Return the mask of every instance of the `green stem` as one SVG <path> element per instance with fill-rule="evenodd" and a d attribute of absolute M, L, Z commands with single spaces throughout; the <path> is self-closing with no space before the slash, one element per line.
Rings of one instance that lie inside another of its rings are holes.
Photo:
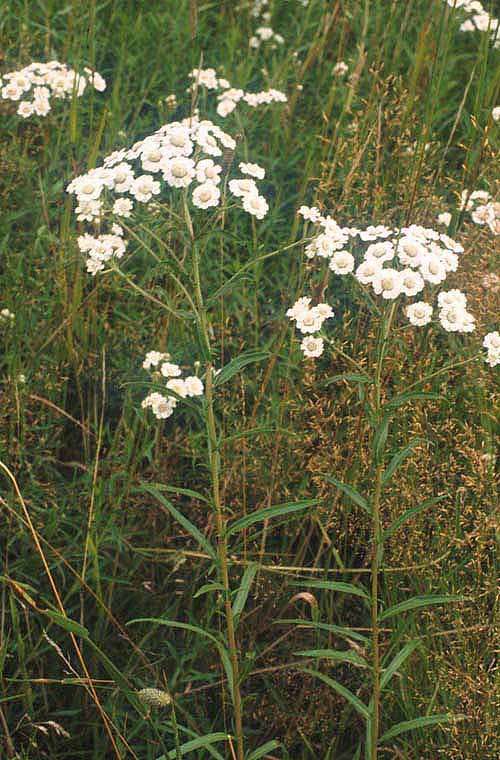
<path fill-rule="evenodd" d="M 372 525 L 371 592 L 371 633 L 372 655 L 372 721 L 370 737 L 370 760 L 377 760 L 380 729 L 381 706 L 380 701 L 381 696 L 380 687 L 380 632 L 378 611 L 379 583 L 380 568 L 382 555 L 381 503 L 383 464 L 383 446 L 381 451 L 373 451 L 376 461 L 375 482 L 372 503 Z M 389 334 L 397 307 L 397 301 L 394 301 L 387 317 L 384 316 L 381 327 L 375 376 L 375 399 L 374 403 L 376 418 L 379 424 L 381 423 L 380 414 L 382 403 L 382 388 L 383 382 L 382 375 L 384 359 L 387 351 Z"/>
<path fill-rule="evenodd" d="M 220 459 L 215 418 L 213 386 L 214 372 L 211 362 L 211 350 L 209 326 L 201 286 L 199 267 L 199 254 L 193 240 L 193 263 L 195 298 L 197 304 L 199 332 L 207 355 L 208 363 L 206 374 L 205 392 L 207 440 L 212 489 L 212 495 L 215 512 L 217 536 L 217 549 L 220 575 L 224 590 L 225 617 L 230 660 L 233 679 L 233 697 L 237 760 L 244 760 L 244 746 L 238 650 L 236 640 L 235 625 L 231 599 L 231 590 L 229 576 L 227 536 L 223 506 L 221 500 L 220 477 Z"/>

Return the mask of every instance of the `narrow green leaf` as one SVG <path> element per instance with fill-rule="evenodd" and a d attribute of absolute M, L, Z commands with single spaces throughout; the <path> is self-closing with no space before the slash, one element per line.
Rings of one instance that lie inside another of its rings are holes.
<path fill-rule="evenodd" d="M 359 667 L 366 667 L 366 662 L 358 653 L 346 650 L 345 651 L 328 649 L 314 649 L 310 650 L 304 650 L 293 653 L 298 656 L 301 656 L 332 660 L 350 663 Z"/>
<path fill-rule="evenodd" d="M 208 540 L 195 525 L 188 520 L 174 505 L 161 494 L 155 486 L 148 484 L 143 484 L 138 491 L 148 493 L 157 499 L 184 528 L 185 528 L 212 559 L 216 560 L 217 556 L 216 551 Z"/>
<path fill-rule="evenodd" d="M 317 588 L 355 595 L 360 597 L 366 600 L 370 599 L 369 594 L 362 588 L 350 583 L 337 581 L 310 580 L 312 581 L 306 581 L 294 582 L 290 585 L 296 586 Z"/>
<path fill-rule="evenodd" d="M 384 454 L 388 433 L 389 421 L 389 417 L 385 416 L 375 430 L 372 442 L 372 450 L 377 462 L 381 462 Z"/>
<path fill-rule="evenodd" d="M 269 352 L 263 351 L 250 350 L 240 354 L 232 360 L 219 371 L 214 380 L 214 386 L 219 386 L 226 382 L 248 365 L 262 361 L 269 356 Z"/>
<path fill-rule="evenodd" d="M 446 496 L 440 496 L 425 501 L 418 505 L 407 510 L 395 520 L 387 530 L 383 534 L 383 540 L 384 540 L 392 535 L 412 517 L 418 514 L 433 505 L 446 498 Z"/>
<path fill-rule="evenodd" d="M 348 382 L 353 382 L 357 383 L 368 384 L 372 382 L 372 379 L 368 376 L 363 374 L 351 373 L 343 373 L 328 378 L 324 381 L 324 385 L 326 386 L 332 383 L 344 380 Z"/>
<path fill-rule="evenodd" d="M 333 633 L 342 638 L 355 640 L 364 643 L 368 643 L 368 638 L 350 628 L 337 625 L 299 619 L 277 619 L 274 624 L 294 624 L 301 627 L 308 628 L 312 628 Z"/>
<path fill-rule="evenodd" d="M 255 511 L 244 517 L 237 520 L 228 527 L 227 534 L 228 535 L 238 532 L 254 524 L 271 518 L 285 515 L 300 511 L 317 504 L 319 500 L 306 500 L 292 503 L 287 503 L 270 507 Z"/>
<path fill-rule="evenodd" d="M 382 475 L 382 483 L 387 483 L 398 468 L 411 453 L 417 444 L 423 442 L 425 439 L 417 438 L 397 452 L 392 458 L 388 466 Z"/>
<path fill-rule="evenodd" d="M 413 400 L 443 400 L 444 397 L 436 393 L 430 392 L 421 392 L 417 391 L 415 392 L 409 392 L 400 394 L 392 398 L 384 407 L 387 409 L 393 410 Z"/>
<path fill-rule="evenodd" d="M 405 732 L 437 724 L 453 722 L 467 718 L 465 717 L 467 716 L 459 714 L 455 715 L 451 714 L 435 714 L 437 715 L 425 716 L 407 721 L 402 722 L 395 725 L 381 736 L 380 743 L 383 743 Z"/>
<path fill-rule="evenodd" d="M 380 688 L 383 689 L 388 684 L 392 677 L 409 656 L 410 656 L 420 644 L 420 639 L 409 641 L 394 658 L 386 669 L 384 669 L 380 682 Z"/>
<path fill-rule="evenodd" d="M 204 496 L 200 493 L 191 489 L 174 486 L 170 486 L 165 484 L 154 483 L 149 484 L 159 491 L 164 491 L 188 496 L 195 499 L 200 500 L 210 505 L 210 500 Z"/>
<path fill-rule="evenodd" d="M 336 486 L 350 499 L 360 507 L 368 514 L 371 516 L 371 510 L 368 502 L 353 486 L 343 483 L 334 477 L 329 475 L 324 475 L 325 479 Z"/>
<path fill-rule="evenodd" d="M 255 750 L 248 755 L 247 760 L 259 760 L 273 750 L 277 749 L 281 746 L 279 742 L 275 740 L 271 740 L 265 744 Z"/>
<path fill-rule="evenodd" d="M 212 582 L 203 585 L 193 596 L 193 599 L 197 598 L 207 593 L 210 593 L 215 591 L 224 592 L 224 587 L 222 583 L 216 582 Z"/>
<path fill-rule="evenodd" d="M 397 615 L 404 612 L 423 607 L 440 604 L 447 604 L 464 600 L 464 596 L 452 595 L 429 595 L 423 596 L 413 597 L 407 600 L 389 608 L 382 613 L 379 617 L 381 621 Z"/>
<path fill-rule="evenodd" d="M 238 624 L 239 618 L 245 606 L 250 589 L 258 569 L 258 563 L 251 563 L 245 570 L 237 593 L 233 605 L 233 614 L 236 619 L 236 627 Z"/>
<path fill-rule="evenodd" d="M 304 672 L 308 673 L 320 679 L 348 701 L 365 720 L 370 719 L 370 713 L 365 704 L 348 689 L 337 681 L 321 673 L 321 672 L 309 669 L 304 669 Z"/>
<path fill-rule="evenodd" d="M 46 608 L 43 612 L 45 616 L 50 619 L 60 627 L 65 630 L 86 639 L 90 636 L 88 629 L 75 621 L 58 612 Z"/>
<path fill-rule="evenodd" d="M 181 629 L 190 631 L 208 639 L 214 643 L 218 651 L 225 671 L 231 694 L 233 697 L 233 677 L 232 668 L 228 652 L 221 642 L 213 635 L 203 629 L 188 623 L 184 623 L 160 618 L 138 618 L 127 622 L 127 626 L 138 623 L 154 623 L 160 625 L 164 625 L 168 627 Z"/>
<path fill-rule="evenodd" d="M 181 755 L 185 755 L 198 749 L 206 748 L 215 743 L 223 741 L 228 741 L 229 735 L 220 732 L 218 733 L 214 733 L 188 741 L 180 746 Z M 176 749 L 170 751 L 167 755 L 160 756 L 157 760 L 175 760 L 176 756 Z"/>

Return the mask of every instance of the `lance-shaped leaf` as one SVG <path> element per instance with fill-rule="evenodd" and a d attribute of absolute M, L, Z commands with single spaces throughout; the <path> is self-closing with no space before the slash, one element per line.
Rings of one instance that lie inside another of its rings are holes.
<path fill-rule="evenodd" d="M 393 410 L 411 401 L 420 400 L 442 400 L 445 398 L 437 393 L 429 392 L 423 392 L 419 391 L 409 392 L 399 394 L 391 399 L 385 406 L 384 409 L 389 410 Z"/>
<path fill-rule="evenodd" d="M 412 507 L 407 510 L 395 520 L 383 534 L 383 540 L 384 540 L 391 536 L 412 517 L 446 498 L 446 496 L 442 496 L 429 499 L 414 507 Z"/>
<path fill-rule="evenodd" d="M 352 501 L 364 510 L 367 514 L 371 516 L 371 510 L 368 501 L 352 486 L 342 482 L 330 475 L 324 475 L 325 479 L 333 484 L 347 496 Z"/>
<path fill-rule="evenodd" d="M 464 597 L 456 595 L 428 595 L 422 596 L 413 597 L 407 600 L 389 608 L 382 613 L 379 617 L 380 621 L 396 616 L 404 612 L 410 611 L 419 608 L 440 604 L 448 604 L 450 603 L 464 601 Z"/>
<path fill-rule="evenodd" d="M 275 740 L 271 740 L 265 744 L 255 750 L 248 755 L 247 760 L 259 760 L 264 757 L 272 751 L 280 747 L 280 743 Z"/>
<path fill-rule="evenodd" d="M 359 667 L 366 667 L 366 662 L 358 653 L 347 650 L 335 650 L 326 648 L 322 649 L 303 650 L 294 653 L 295 655 L 320 659 L 325 659 L 350 663 Z"/>
<path fill-rule="evenodd" d="M 417 438 L 397 452 L 392 458 L 386 469 L 382 475 L 382 483 L 387 483 L 398 468 L 413 451 L 416 445 L 424 441 L 425 439 Z"/>
<path fill-rule="evenodd" d="M 314 676 L 320 679 L 348 701 L 365 720 L 370 719 L 370 713 L 366 705 L 355 695 L 352 692 L 337 681 L 322 673 L 311 669 L 304 669 L 304 672 Z"/>
<path fill-rule="evenodd" d="M 333 633 L 341 638 L 354 640 L 366 644 L 368 643 L 368 638 L 357 631 L 350 628 L 333 624 L 323 623 L 299 619 L 277 619 L 274 624 L 294 624 L 300 627 L 307 628 L 312 628 Z"/>
<path fill-rule="evenodd" d="M 416 639 L 407 643 L 393 659 L 387 668 L 383 672 L 380 681 L 380 688 L 383 689 L 389 682 L 393 676 L 405 661 L 415 650 L 420 644 L 420 640 Z"/>
<path fill-rule="evenodd" d="M 314 499 L 282 504 L 258 510 L 249 514 L 229 525 L 226 535 L 230 535 L 240 531 L 256 523 L 272 518 L 286 515 L 306 509 L 317 504 L 319 501 Z"/>
<path fill-rule="evenodd" d="M 217 556 L 216 551 L 209 541 L 194 524 L 177 509 L 169 500 L 164 497 L 154 485 L 146 484 L 137 489 L 140 492 L 147 492 L 155 498 L 165 507 L 175 520 L 183 526 L 212 559 L 216 560 Z"/>
<path fill-rule="evenodd" d="M 405 732 L 438 724 L 454 722 L 464 719 L 467 716 L 460 714 L 434 714 L 436 715 L 425 716 L 396 724 L 381 736 L 380 743 L 384 743 L 393 738 Z"/>
<path fill-rule="evenodd" d="M 312 581 L 293 582 L 291 585 L 298 586 L 305 586 L 339 592 L 359 596 L 368 602 L 370 599 L 369 594 L 362 588 L 351 583 L 336 581 L 310 580 Z"/>
<path fill-rule="evenodd" d="M 262 361 L 268 357 L 269 353 L 265 351 L 250 350 L 240 354 L 223 367 L 217 374 L 214 381 L 214 386 L 219 386 L 226 382 L 248 365 Z"/>
<path fill-rule="evenodd" d="M 180 748 L 181 755 L 186 755 L 198 749 L 209 749 L 214 744 L 223 741 L 228 741 L 230 737 L 226 734 L 220 732 L 205 735 L 189 741 L 181 745 Z M 157 760 L 175 760 L 177 756 L 175 749 L 170 751 L 167 755 L 160 756 Z M 214 757 L 221 757 L 218 753 Z"/>
<path fill-rule="evenodd" d="M 236 626 L 238 625 L 240 616 L 245 606 L 251 586 L 258 569 L 258 563 L 251 563 L 245 570 L 242 578 L 241 583 L 232 606 Z"/>

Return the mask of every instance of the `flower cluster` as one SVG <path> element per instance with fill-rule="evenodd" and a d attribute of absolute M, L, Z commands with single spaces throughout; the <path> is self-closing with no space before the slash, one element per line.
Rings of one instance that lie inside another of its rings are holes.
<path fill-rule="evenodd" d="M 271 42 L 271 49 L 275 49 L 279 45 L 284 45 L 284 40 L 283 36 L 277 33 L 269 26 L 260 26 L 255 30 L 255 34 L 249 40 L 249 44 L 251 48 L 257 49 L 265 42 Z"/>
<path fill-rule="evenodd" d="M 11 324 L 13 323 L 15 319 L 15 315 L 7 308 L 2 308 L 0 311 L 0 322 Z"/>
<path fill-rule="evenodd" d="M 142 402 L 142 409 L 150 408 L 157 419 L 165 419 L 171 416 L 178 404 L 179 399 L 201 396 L 204 392 L 203 382 L 199 377 L 193 375 L 182 378 L 182 371 L 179 365 L 171 362 L 169 354 L 156 351 L 149 351 L 142 365 L 144 369 L 151 371 L 153 379 L 157 382 L 166 378 L 165 387 L 169 393 L 165 395 L 158 392 L 151 392 Z"/>
<path fill-rule="evenodd" d="M 450 272 L 456 271 L 460 255 L 464 250 L 461 245 L 446 234 L 415 224 L 400 228 L 390 228 L 384 225 L 370 226 L 365 228 L 341 227 L 331 216 L 322 216 L 318 208 L 303 206 L 298 210 L 304 219 L 318 227 L 318 233 L 304 249 L 308 259 L 325 258 L 334 274 L 342 276 L 352 274 L 358 283 L 371 289 L 375 295 L 381 296 L 385 300 L 392 300 L 403 297 L 412 299 L 420 294 L 426 286 L 441 286 Z M 447 331 L 465 333 L 475 330 L 475 319 L 467 310 L 466 296 L 459 290 L 440 291 L 437 298 L 439 323 Z M 316 333 L 320 331 L 324 320 L 334 315 L 327 303 L 312 307 L 309 297 L 299 299 L 287 313 L 302 333 Z M 431 304 L 421 300 L 417 300 L 405 307 L 406 316 L 412 325 L 424 325 L 432 321 L 433 309 Z M 314 345 L 303 340 L 302 349 L 306 356 L 320 356 L 323 344 Z"/>
<path fill-rule="evenodd" d="M 460 26 L 460 31 L 477 31 L 489 32 L 495 48 L 500 47 L 500 43 L 499 28 L 500 24 L 499 20 L 488 13 L 479 0 L 444 0 L 452 9 L 460 9 L 470 15 Z"/>
<path fill-rule="evenodd" d="M 41 116 L 47 115 L 51 109 L 51 98 L 64 99 L 72 96 L 81 97 L 90 83 L 97 91 L 103 91 L 106 87 L 106 82 L 99 73 L 88 68 L 84 68 L 84 73 L 80 74 L 66 65 L 57 61 L 50 61 L 46 63 L 34 62 L 19 70 L 4 74 L 0 80 L 0 95 L 2 99 L 18 102 L 17 113 L 25 119 L 35 114 Z"/>
<path fill-rule="evenodd" d="M 486 191 L 474 191 L 464 190 L 461 195 L 461 200 L 460 209 L 470 212 L 472 220 L 475 224 L 482 225 L 487 225 L 494 235 L 500 235 L 500 203 L 492 201 L 490 194 Z"/>
<path fill-rule="evenodd" d="M 492 113 L 491 114 L 494 121 L 496 122 L 500 121 L 500 106 L 497 106 L 492 109 Z"/>
<path fill-rule="evenodd" d="M 334 66 L 332 71 L 333 75 L 337 77 L 341 77 L 343 76 L 348 72 L 349 68 L 347 64 L 343 61 L 338 61 Z"/>
<path fill-rule="evenodd" d="M 487 349 L 487 354 L 485 360 L 491 367 L 493 367 L 500 363 L 500 335 L 498 331 L 488 333 L 484 338 L 483 347 Z"/>
<path fill-rule="evenodd" d="M 235 151 L 236 141 L 212 122 L 194 116 L 183 120 L 169 123 L 128 149 L 115 151 L 104 159 L 103 165 L 73 179 L 66 189 L 77 198 L 76 214 L 79 221 L 101 224 L 105 215 L 111 215 L 112 219 L 130 217 L 136 204 L 145 204 L 164 190 L 193 188 L 191 198 L 193 205 L 202 210 L 220 205 L 223 167 L 217 160 L 227 151 Z M 126 246 L 120 225 L 112 224 L 110 233 L 86 234 L 79 237 L 78 244 L 81 251 L 87 255 L 87 270 L 93 274 L 103 270 L 107 261 L 123 256 Z M 267 201 L 259 192 L 256 180 L 264 176 L 264 170 L 256 164 L 241 163 L 241 175 L 229 180 L 228 185 L 232 195 L 241 199 L 244 210 L 260 220 L 269 211 Z"/>
<path fill-rule="evenodd" d="M 209 90 L 221 90 L 217 96 L 218 103 L 217 110 L 218 115 L 225 118 L 234 111 L 239 101 L 244 102 L 251 107 L 255 108 L 261 105 L 266 105 L 276 102 L 287 102 L 287 97 L 282 91 L 272 88 L 268 90 L 257 92 L 246 92 L 240 88 L 233 88 L 226 78 L 218 78 L 216 72 L 212 67 L 207 69 L 193 69 L 189 75 L 193 82 L 193 86 L 203 86 Z"/>

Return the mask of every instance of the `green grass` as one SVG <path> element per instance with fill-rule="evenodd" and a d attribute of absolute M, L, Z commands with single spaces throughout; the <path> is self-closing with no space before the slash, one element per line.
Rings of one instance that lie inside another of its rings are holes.
<path fill-rule="evenodd" d="M 225 642 L 227 612 L 220 587 L 198 590 L 218 580 L 216 564 L 152 491 L 151 483 L 171 488 L 160 492 L 215 546 L 217 527 L 212 505 L 214 471 L 200 414 L 187 408 L 160 425 L 139 408 L 147 379 L 140 365 L 146 350 L 169 350 L 179 363 L 192 365 L 204 350 L 193 320 L 177 319 L 139 295 L 114 273 L 91 279 L 75 243 L 78 227 L 64 186 L 111 151 L 139 140 L 167 121 L 189 114 L 188 73 L 195 65 L 214 66 L 235 85 L 253 90 L 273 86 L 288 92 L 289 104 L 237 111 L 222 126 L 239 137 L 241 156 L 266 167 L 264 189 L 271 211 L 261 223 L 232 208 L 224 226 L 205 240 L 200 275 L 205 298 L 246 267 L 211 310 L 213 357 L 220 366 L 245 351 L 266 350 L 266 360 L 248 366 L 216 391 L 215 412 L 221 437 L 220 495 L 229 522 L 277 504 L 311 501 L 303 510 L 248 526 L 232 540 L 228 560 L 231 589 L 248 580 L 248 597 L 236 625 L 246 756 L 271 741 L 264 758 L 353 760 L 365 739 L 363 721 L 350 702 L 304 668 L 323 672 L 368 705 L 371 679 L 363 667 L 296 654 L 307 650 L 345 649 L 365 657 L 371 644 L 322 626 L 353 627 L 369 638 L 370 619 L 361 597 L 311 585 L 310 580 L 355 583 L 369 591 L 370 528 L 365 515 L 328 480 L 329 475 L 370 495 L 374 487 L 369 428 L 359 383 L 327 379 L 353 370 L 340 354 L 326 354 L 314 365 L 302 362 L 284 313 L 310 282 L 321 288 L 323 272 L 313 273 L 295 243 L 302 235 L 295 211 L 303 203 L 316 203 L 347 225 L 422 223 L 434 227 L 437 212 L 455 209 L 462 188 L 498 190 L 499 131 L 489 117 L 500 96 L 499 56 L 482 33 L 461 34 L 458 19 L 440 0 L 310 0 L 307 10 L 296 0 L 274 0 L 271 26 L 285 37 L 283 48 L 248 51 L 248 40 L 259 22 L 234 2 L 161 1 L 0 2 L 1 75 L 35 60 L 59 59 L 74 67 L 93 66 L 108 80 L 108 90 L 58 104 L 47 118 L 22 121 L 0 100 L 1 306 L 15 312 L 14 324 L 1 330 L 1 556 L 0 757 L 25 759 L 134 758 L 153 760 L 176 750 L 176 723 L 180 742 L 224 733 L 212 746 L 193 748 L 192 758 L 236 758 L 234 711 L 214 636 Z M 381 502 L 383 528 L 423 499 L 443 498 L 407 522 L 385 545 L 379 599 L 385 608 L 420 595 L 462 595 L 463 601 L 409 613 L 383 622 L 382 654 L 389 662 L 409 641 L 421 640 L 384 691 L 381 734 L 397 723 L 435 714 L 464 714 L 463 721 L 419 728 L 393 738 L 379 751 L 379 758 L 492 760 L 497 757 L 494 654 L 495 592 L 495 372 L 480 360 L 435 377 L 423 387 L 437 397 L 400 407 L 386 444 L 390 455 L 417 437 L 425 440 L 397 471 Z M 497 328 L 497 294 L 482 289 L 481 278 L 498 264 L 498 239 L 457 212 L 452 232 L 468 251 L 450 287 L 464 287 L 479 325 L 477 334 L 461 337 L 399 329 L 384 370 L 384 399 L 449 363 L 473 357 L 484 333 Z M 185 309 L 184 295 L 170 281 L 165 245 L 187 245 L 183 230 L 170 229 L 167 216 L 145 215 L 139 240 L 152 246 L 159 262 L 138 244 L 122 269 L 150 294 Z M 375 322 L 350 285 L 335 279 L 326 292 L 337 316 L 330 329 L 337 345 L 370 372 L 377 356 Z M 147 686 L 169 691 L 176 709 L 148 709 L 135 694 Z M 331 76 L 335 62 L 345 60 L 356 74 L 352 83 Z M 215 121 L 214 101 L 202 95 L 200 106 Z M 179 105 L 173 112 L 164 101 L 173 92 Z"/>

